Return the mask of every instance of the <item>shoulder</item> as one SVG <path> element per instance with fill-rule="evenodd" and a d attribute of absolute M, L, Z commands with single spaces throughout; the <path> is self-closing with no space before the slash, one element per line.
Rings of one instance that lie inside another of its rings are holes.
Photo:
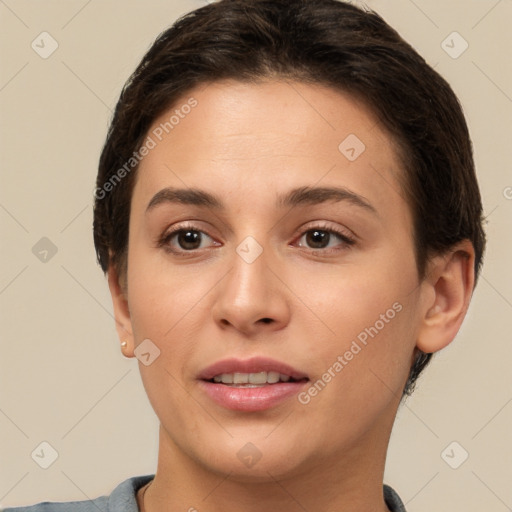
<path fill-rule="evenodd" d="M 107 497 L 103 496 L 92 500 L 67 502 L 42 502 L 32 505 L 27 506 L 3 509 L 3 512 L 81 512 L 91 512 L 101 510 L 106 510 L 106 503 L 109 501 Z"/>
<path fill-rule="evenodd" d="M 112 492 L 109 496 L 103 496 L 89 500 L 66 502 L 49 502 L 47 501 L 27 506 L 3 509 L 3 512 L 96 512 L 100 511 L 105 512 L 139 512 L 136 499 L 136 491 L 153 478 L 154 474 L 141 476 L 132 477 L 120 483 Z"/>

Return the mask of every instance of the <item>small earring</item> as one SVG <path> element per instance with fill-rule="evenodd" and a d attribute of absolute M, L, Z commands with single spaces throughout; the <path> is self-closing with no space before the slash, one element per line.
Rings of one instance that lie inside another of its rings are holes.
<path fill-rule="evenodd" d="M 124 349 L 127 345 L 127 342 L 125 341 L 124 340 L 121 344 L 121 345 Z"/>

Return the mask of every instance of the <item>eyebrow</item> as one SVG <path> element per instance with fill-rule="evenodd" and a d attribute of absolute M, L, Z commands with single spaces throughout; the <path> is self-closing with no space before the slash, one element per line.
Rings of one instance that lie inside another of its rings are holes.
<path fill-rule="evenodd" d="M 283 195 L 277 197 L 276 205 L 281 208 L 292 208 L 303 205 L 313 205 L 328 202 L 338 202 L 345 201 L 377 215 L 377 210 L 369 203 L 367 199 L 345 188 L 335 187 L 300 187 L 294 189 Z M 216 210 L 225 210 L 225 206 L 220 198 L 210 193 L 200 189 L 194 188 L 178 188 L 168 187 L 161 190 L 154 195 L 148 204 L 146 210 L 146 214 L 160 204 L 171 203 L 184 204 L 205 207 Z"/>

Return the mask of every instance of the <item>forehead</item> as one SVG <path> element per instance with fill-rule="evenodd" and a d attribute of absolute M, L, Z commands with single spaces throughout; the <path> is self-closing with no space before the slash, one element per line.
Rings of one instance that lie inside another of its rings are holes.
<path fill-rule="evenodd" d="M 403 201 L 403 194 L 397 180 L 402 171 L 393 140 L 381 127 L 371 110 L 351 95 L 323 86 L 293 82 L 273 81 L 254 83 L 224 81 L 202 85 L 188 92 L 154 122 L 148 132 L 154 146 L 143 159 L 139 167 L 136 189 L 137 194 L 147 198 L 164 185 L 193 186 L 216 190 L 227 197 L 236 192 L 251 193 L 252 202 L 286 190 L 292 186 L 341 185 L 381 203 L 386 197 L 393 202 Z"/>

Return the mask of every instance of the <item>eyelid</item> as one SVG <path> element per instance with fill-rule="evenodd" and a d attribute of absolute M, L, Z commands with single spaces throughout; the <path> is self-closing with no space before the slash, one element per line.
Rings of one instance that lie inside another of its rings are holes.
<path fill-rule="evenodd" d="M 297 239 L 297 237 L 302 237 L 306 233 L 313 230 L 318 230 L 333 233 L 339 236 L 343 239 L 346 239 L 346 243 L 355 244 L 358 238 L 356 234 L 347 228 L 336 225 L 329 224 L 327 221 L 312 221 L 307 224 L 300 227 L 295 236 L 294 234 L 294 239 Z M 320 249 L 314 249 L 317 250 L 322 250 Z"/>
<path fill-rule="evenodd" d="M 312 221 L 308 224 L 301 226 L 293 236 L 295 243 L 301 238 L 309 232 L 314 230 L 325 231 L 336 235 L 343 241 L 344 245 L 343 249 L 329 248 L 322 248 L 318 249 L 298 246 L 310 251 L 321 252 L 328 254 L 332 252 L 337 252 L 355 244 L 357 236 L 349 229 L 331 225 L 326 221 Z M 165 230 L 163 234 L 157 240 L 157 246 L 163 248 L 170 253 L 184 255 L 188 254 L 191 255 L 195 254 L 207 248 L 188 250 L 171 248 L 170 243 L 171 238 L 177 234 L 184 231 L 195 231 L 207 236 L 214 241 L 214 245 L 218 247 L 220 243 L 206 231 L 192 221 L 184 221 L 184 222 L 174 226 L 170 229 Z"/>
<path fill-rule="evenodd" d="M 201 249 L 187 250 L 171 248 L 170 243 L 171 238 L 184 231 L 195 231 L 207 236 L 215 242 L 217 247 L 219 244 L 212 235 L 211 235 L 192 221 L 185 221 L 165 230 L 162 235 L 158 236 L 156 242 L 157 246 L 162 248 L 170 253 L 184 255 L 197 253 L 205 248 Z"/>

